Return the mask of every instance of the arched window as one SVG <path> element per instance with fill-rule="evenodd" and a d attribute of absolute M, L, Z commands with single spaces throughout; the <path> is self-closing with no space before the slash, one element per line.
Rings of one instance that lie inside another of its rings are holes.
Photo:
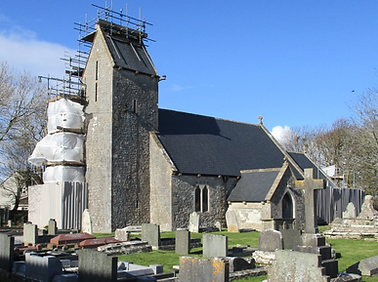
<path fill-rule="evenodd" d="M 197 185 L 194 192 L 194 207 L 196 212 L 208 212 L 209 210 L 209 190 L 206 185 Z"/>
<path fill-rule="evenodd" d="M 289 192 L 287 192 L 284 196 L 282 200 L 282 217 L 285 218 L 293 218 L 294 213 L 293 212 L 293 204 L 291 196 Z"/>

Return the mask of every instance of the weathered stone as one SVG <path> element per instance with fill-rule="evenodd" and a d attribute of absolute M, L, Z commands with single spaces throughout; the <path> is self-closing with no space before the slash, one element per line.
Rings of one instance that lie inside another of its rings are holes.
<path fill-rule="evenodd" d="M 347 206 L 345 211 L 343 212 L 342 217 L 343 218 L 355 218 L 356 216 L 356 209 L 353 203 L 354 202 L 349 202 Z"/>
<path fill-rule="evenodd" d="M 223 235 L 209 234 L 204 234 L 203 237 L 203 257 L 211 258 L 216 257 L 225 257 L 227 256 L 228 246 L 228 237 Z"/>
<path fill-rule="evenodd" d="M 130 231 L 127 230 L 127 228 L 124 228 L 120 229 L 116 229 L 115 232 L 115 237 L 117 240 L 124 241 L 130 241 Z"/>
<path fill-rule="evenodd" d="M 238 221 L 237 217 L 234 211 L 230 208 L 229 208 L 226 213 L 226 220 L 228 231 L 228 232 L 237 233 L 239 232 L 239 228 Z"/>
<path fill-rule="evenodd" d="M 50 242 L 51 244 L 60 245 L 75 244 L 87 239 L 95 239 L 96 237 L 90 234 L 86 233 L 76 233 L 72 234 L 61 234 L 51 239 Z"/>
<path fill-rule="evenodd" d="M 6 234 L 0 233 L 0 268 L 6 270 L 7 272 L 11 272 L 12 270 L 14 255 L 14 237 L 10 236 Z"/>
<path fill-rule="evenodd" d="M 253 259 L 254 259 L 256 263 L 263 265 L 271 265 L 275 259 L 275 252 L 259 251 L 255 251 L 253 254 Z"/>
<path fill-rule="evenodd" d="M 302 244 L 301 231 L 302 230 L 292 229 L 283 229 L 279 231 L 281 232 L 283 239 L 283 249 L 293 249 L 297 246 Z"/>
<path fill-rule="evenodd" d="M 159 225 L 153 224 L 142 224 L 142 241 L 146 241 L 151 245 L 153 249 L 158 249 L 160 245 L 161 240 L 160 235 L 160 229 Z"/>
<path fill-rule="evenodd" d="M 85 233 L 92 234 L 93 234 L 92 226 L 92 222 L 89 210 L 87 209 L 86 208 L 83 212 L 82 217 L 81 231 Z"/>
<path fill-rule="evenodd" d="M 268 268 L 268 281 L 271 282 L 307 281 L 316 282 L 329 282 L 331 277 L 323 275 L 324 271 L 320 264 L 320 256 L 315 254 L 296 252 L 290 251 L 280 250 L 276 252 L 276 258 L 273 262 L 272 266 Z"/>
<path fill-rule="evenodd" d="M 57 231 L 57 224 L 55 220 L 56 219 L 50 219 L 48 223 L 48 235 L 55 235 Z"/>
<path fill-rule="evenodd" d="M 220 231 L 222 230 L 222 225 L 220 221 L 216 221 L 215 223 L 215 227 Z"/>
<path fill-rule="evenodd" d="M 182 255 L 186 255 L 190 253 L 190 232 L 186 230 L 177 230 L 175 236 L 175 252 L 178 254 Z"/>
<path fill-rule="evenodd" d="M 26 272 L 26 276 L 35 279 L 48 282 L 52 280 L 55 275 L 60 275 L 62 272 L 62 265 L 60 261 L 54 256 L 49 255 L 45 255 L 41 256 L 36 253 L 25 253 Z"/>
<path fill-rule="evenodd" d="M 205 259 L 201 259 L 189 257 L 180 257 L 180 282 L 191 282 L 196 281 L 207 282 L 211 282 L 215 281 L 220 282 L 229 282 L 229 266 L 228 262 L 221 258 L 214 258 L 210 260 Z"/>
<path fill-rule="evenodd" d="M 146 242 L 142 241 L 131 241 L 129 242 L 123 242 L 119 243 L 109 244 L 103 246 L 99 246 L 96 250 L 110 254 L 116 255 L 119 254 L 130 254 L 137 253 L 150 252 L 152 251 L 152 247 Z"/>
<path fill-rule="evenodd" d="M 88 239 L 84 240 L 79 243 L 79 247 L 83 249 L 92 248 L 97 248 L 97 247 L 113 243 L 120 243 L 123 241 L 120 241 L 112 237 L 102 237 L 104 238 Z"/>
<path fill-rule="evenodd" d="M 363 260 L 351 266 L 346 269 L 346 272 L 351 273 L 353 273 L 365 276 L 372 276 L 378 273 L 378 256 L 374 256 Z"/>
<path fill-rule="evenodd" d="M 283 249 L 283 238 L 281 232 L 276 230 L 271 229 L 267 229 L 267 230 L 262 231 L 259 236 L 258 243 L 258 247 L 259 251 L 268 252 L 274 252 L 274 251 Z"/>
<path fill-rule="evenodd" d="M 200 222 L 199 214 L 196 212 L 194 212 L 190 214 L 189 222 L 189 226 L 188 228 L 190 232 L 199 233 L 199 228 Z"/>
<path fill-rule="evenodd" d="M 373 201 L 373 196 L 369 195 L 366 195 L 364 200 L 364 204 L 362 205 L 361 212 L 357 218 L 370 220 L 372 219 L 376 219 L 378 216 L 378 210 L 377 212 L 374 208 Z"/>
<path fill-rule="evenodd" d="M 30 245 L 34 246 L 37 242 L 38 244 L 38 236 L 37 225 L 32 224 L 31 222 L 28 222 L 24 224 L 23 233 L 23 235 L 24 245 L 32 244 Z"/>
<path fill-rule="evenodd" d="M 102 281 L 117 282 L 117 264 L 118 258 L 115 256 L 110 256 L 105 253 L 100 252 L 88 249 L 81 250 L 76 251 L 79 257 L 79 266 L 78 277 L 80 282 L 104 282 Z"/>

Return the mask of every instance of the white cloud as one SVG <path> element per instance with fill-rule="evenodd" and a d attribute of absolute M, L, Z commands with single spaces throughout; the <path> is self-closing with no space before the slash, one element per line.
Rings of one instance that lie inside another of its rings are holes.
<path fill-rule="evenodd" d="M 77 52 L 58 44 L 42 41 L 35 40 L 35 33 L 23 30 L 17 30 L 17 33 L 6 34 L 4 33 L 0 34 L 0 62 L 7 61 L 9 65 L 17 70 L 24 70 L 29 72 L 33 75 L 41 75 L 45 76 L 49 75 L 53 77 L 63 78 L 64 74 L 64 62 L 59 59 L 64 57 L 64 52 L 68 51 L 72 57 Z"/>
<path fill-rule="evenodd" d="M 287 137 L 287 134 L 292 132 L 292 130 L 286 124 L 284 127 L 280 126 L 275 126 L 272 130 L 271 132 L 275 139 L 279 142 L 281 142 L 286 135 Z"/>
<path fill-rule="evenodd" d="M 168 90 L 175 92 L 181 91 L 183 90 L 192 88 L 191 86 L 187 86 L 185 87 L 175 84 L 173 84 Z"/>

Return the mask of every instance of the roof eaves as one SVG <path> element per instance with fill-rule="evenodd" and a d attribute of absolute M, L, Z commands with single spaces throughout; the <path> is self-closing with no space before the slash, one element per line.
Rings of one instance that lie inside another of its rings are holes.
<path fill-rule="evenodd" d="M 270 201 L 274 194 L 286 171 L 289 167 L 289 163 L 287 162 L 285 162 L 281 168 L 277 176 L 270 189 L 265 198 L 265 201 Z"/>

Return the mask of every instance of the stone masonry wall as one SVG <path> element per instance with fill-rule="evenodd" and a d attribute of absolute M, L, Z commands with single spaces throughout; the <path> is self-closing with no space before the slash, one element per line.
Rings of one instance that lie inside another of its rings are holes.
<path fill-rule="evenodd" d="M 86 150 L 85 154 L 86 162 L 86 180 L 88 183 L 88 207 L 90 211 L 93 225 L 93 232 L 111 232 L 111 175 L 112 171 L 111 164 L 112 125 L 112 74 L 113 70 L 111 66 L 110 57 L 101 36 L 96 36 L 92 49 L 83 77 L 83 81 L 86 85 L 87 89 L 86 94 L 88 104 L 85 109 L 86 117 L 86 141 L 85 146 Z M 97 83 L 97 102 L 95 96 L 95 91 Z M 96 74 L 96 63 L 97 65 L 97 77 Z"/>
<path fill-rule="evenodd" d="M 227 192 L 235 183 L 236 178 L 231 178 L 212 176 L 202 176 L 198 177 L 194 175 L 172 175 L 173 203 L 172 202 L 173 217 L 173 229 L 182 228 L 187 228 L 189 224 L 189 214 L 195 211 L 195 202 L 194 192 L 197 185 L 207 185 L 209 192 L 209 211 L 200 213 L 200 228 L 211 227 L 215 226 L 216 221 L 220 221 L 224 227 L 225 225 L 225 213 L 227 209 L 226 196 Z"/>
<path fill-rule="evenodd" d="M 164 148 L 160 144 L 154 132 L 150 132 L 150 184 L 151 188 L 150 193 L 150 223 L 157 224 L 159 225 L 161 231 L 172 231 L 172 168 L 168 162 L 168 158 L 166 158 Z"/>
<path fill-rule="evenodd" d="M 137 225 L 150 222 L 150 175 L 149 132 L 156 130 L 157 120 L 158 78 L 132 72 L 134 71 L 114 69 L 114 80 L 113 119 L 112 130 L 113 134 L 112 145 L 112 204 L 113 208 L 112 213 L 112 229 L 124 227 L 128 225 Z"/>

